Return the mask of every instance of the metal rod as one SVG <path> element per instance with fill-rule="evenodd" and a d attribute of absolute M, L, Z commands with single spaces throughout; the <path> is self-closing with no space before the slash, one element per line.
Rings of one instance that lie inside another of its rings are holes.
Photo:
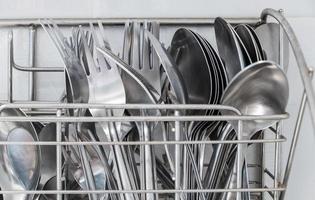
<path fill-rule="evenodd" d="M 13 57 L 13 42 L 12 44 L 13 38 L 13 32 L 11 31 L 9 31 L 8 38 L 8 72 L 7 85 L 8 89 L 7 96 L 7 101 L 10 103 L 12 103 L 13 99 L 13 85 L 12 87 L 13 81 L 12 63 Z"/>
<path fill-rule="evenodd" d="M 238 110 L 232 107 L 217 105 L 165 105 L 167 106 L 137 104 L 139 105 L 118 105 L 90 104 L 45 104 L 11 104 L 0 106 L 0 112 L 6 108 L 47 108 L 58 109 L 57 116 L 47 117 L 12 117 L 0 118 L 0 121 L 49 121 L 57 123 L 57 142 L 5 142 L 7 141 L 0 142 L 0 145 L 18 144 L 41 145 L 57 145 L 57 163 L 58 161 L 58 149 L 63 145 L 156 145 L 175 144 L 175 149 L 180 148 L 180 144 L 238 144 L 238 150 L 237 154 L 239 157 L 239 152 L 243 153 L 242 148 L 242 144 L 249 143 L 276 143 L 275 145 L 286 140 L 282 135 L 278 134 L 276 139 L 246 140 L 242 140 L 242 120 L 260 120 L 264 119 L 277 120 L 286 119 L 289 115 L 285 113 L 281 115 L 263 116 L 242 116 Z M 60 138 L 61 136 L 61 122 L 85 122 L 108 121 L 116 122 L 117 121 L 175 121 L 175 141 L 155 141 L 133 142 L 118 141 L 112 142 L 62 142 L 61 138 L 58 139 L 59 132 L 58 130 L 60 127 Z M 173 110 L 212 109 L 225 109 L 233 111 L 238 116 L 176 116 L 175 110 L 175 116 L 117 117 L 101 117 L 97 118 L 91 117 L 63 117 L 61 113 L 62 109 L 68 108 L 102 108 L 119 109 L 123 108 L 130 109 L 169 109 Z M 180 141 L 180 131 L 176 135 L 176 126 L 179 126 L 181 121 L 222 121 L 225 120 L 239 120 L 238 134 L 240 134 L 239 140 L 228 141 Z M 214 192 L 237 192 L 237 199 L 241 199 L 241 192 L 260 192 L 285 191 L 285 188 L 279 187 L 279 184 L 274 183 L 274 188 L 269 189 L 260 188 L 242 189 L 240 183 L 241 177 L 239 166 L 242 165 L 238 156 L 237 188 L 233 189 L 205 189 L 181 190 L 175 180 L 175 190 L 135 190 L 131 191 L 125 190 L 95 190 L 87 191 L 85 190 L 72 192 L 70 191 L 61 191 L 62 187 L 58 188 L 58 182 L 61 186 L 61 174 L 58 180 L 58 163 L 57 166 L 57 191 L 43 191 L 54 194 L 58 194 L 58 200 L 61 200 L 61 194 L 79 194 L 77 192 L 81 194 L 92 193 L 176 193 L 175 197 L 180 198 L 179 193 Z M 8 97 L 9 102 L 13 102 L 12 85 L 12 68 L 22 71 L 38 72 L 57 71 L 64 71 L 64 68 L 40 68 L 32 69 L 15 64 L 13 56 L 13 42 L 9 44 L 9 66 L 11 70 L 9 77 L 8 88 L 9 88 Z M 158 21 L 163 25 L 213 25 L 214 18 L 187 18 L 178 19 L 166 18 L 153 18 L 148 20 Z M 115 25 L 123 25 L 127 19 L 122 18 L 120 19 L 56 19 L 57 24 L 68 26 L 81 24 L 86 25 L 90 22 L 95 23 L 99 20 L 105 23 Z M 8 26 L 10 22 L 17 22 L 17 25 L 28 26 L 27 22 L 33 22 L 35 28 L 39 25 L 38 20 L 32 19 L 27 19 L 23 20 L 0 20 L 0 26 Z M 251 23 L 238 19 L 227 19 L 231 23 Z M 275 158 L 275 176 L 277 176 L 276 169 L 280 168 L 276 161 L 279 157 Z M 252 23 L 256 23 L 258 19 L 243 19 L 246 20 L 253 20 Z M 136 17 L 135 21 L 143 21 L 144 19 Z M 306 94 L 303 112 L 305 108 L 306 99 L 310 95 Z M 175 174 L 176 180 L 181 180 L 177 178 L 178 174 Z M 275 151 L 279 153 L 276 146 Z M 282 52 L 280 43 L 280 53 Z M 275 192 L 275 196 L 280 193 Z M 312 108 L 310 101 L 311 111 L 313 111 Z M 280 63 L 282 58 L 280 54 Z M 175 153 L 175 162 L 176 160 L 176 151 Z M 36 194 L 41 191 L 35 191 Z M 60 168 L 62 162 L 60 161 Z M 1 193 L 7 191 L 0 191 Z"/>
<path fill-rule="evenodd" d="M 243 160 L 243 145 L 240 143 L 238 143 L 237 146 L 237 178 L 236 185 L 237 189 L 243 188 L 242 187 L 242 178 Z M 238 123 L 237 140 L 239 141 L 243 139 L 243 128 L 242 126 L 243 124 L 241 120 L 239 120 Z M 238 192 L 236 198 L 236 200 L 241 200 L 242 198 L 242 193 L 240 192 Z"/>
<path fill-rule="evenodd" d="M 284 59 L 285 61 L 284 54 L 284 34 L 285 34 L 282 27 L 280 25 L 279 30 L 280 28 L 279 33 L 279 39 L 280 37 L 279 42 L 279 62 L 280 66 L 283 66 L 283 70 L 286 74 L 287 73 L 288 67 L 288 65 L 284 65 Z M 281 9 L 278 11 L 282 14 L 283 14 L 283 10 Z"/>
<path fill-rule="evenodd" d="M 64 72 L 64 67 L 37 67 L 23 66 L 19 65 L 14 62 L 13 61 L 13 66 L 16 70 L 20 71 L 29 72 Z"/>
<path fill-rule="evenodd" d="M 284 172 L 283 185 L 287 185 L 289 180 L 290 174 L 291 174 L 292 164 L 294 159 L 296 148 L 298 141 L 300 133 L 301 126 L 304 115 L 307 100 L 307 96 L 306 91 L 304 91 L 299 109 L 297 118 L 293 134 L 292 139 L 291 146 L 290 144 L 290 149 L 287 162 L 286 165 L 285 171 Z M 280 194 L 280 200 L 284 200 L 285 195 L 285 191 Z M 312 78 L 313 72 L 311 70 L 310 75 Z"/>
<path fill-rule="evenodd" d="M 265 173 L 264 173 L 266 161 L 265 158 L 265 146 L 264 144 L 266 143 L 261 143 L 261 155 L 262 153 L 261 158 L 261 186 L 262 188 L 265 184 Z M 265 198 L 265 194 L 263 191 L 261 194 L 261 199 L 264 200 Z M 261 139 L 264 140 L 265 136 L 265 132 L 262 132 L 262 136 Z"/>
<path fill-rule="evenodd" d="M 111 194 L 132 193 L 136 194 L 143 193 L 157 193 L 162 194 L 183 193 L 213 193 L 234 192 L 258 192 L 279 191 L 283 191 L 287 188 L 283 187 L 278 187 L 280 188 L 258 188 L 236 189 L 182 189 L 178 190 L 174 189 L 164 190 L 163 189 L 157 190 L 118 190 L 120 189 L 114 190 L 0 190 L 0 194 L 94 194 Z"/>
<path fill-rule="evenodd" d="M 106 122 L 104 121 L 111 122 L 154 122 L 159 121 L 163 122 L 168 121 L 227 121 L 240 120 L 244 121 L 253 120 L 277 120 L 286 119 L 288 116 L 285 114 L 281 115 L 259 116 L 176 116 L 178 117 L 172 116 L 126 116 L 118 117 L 114 116 L 108 117 L 69 117 L 61 116 L 63 117 L 47 116 L 20 116 L 4 117 L 0 117 L 0 122 L 25 122 L 30 121 L 35 122 L 48 122 L 46 121 L 55 122 Z"/>
<path fill-rule="evenodd" d="M 62 126 L 61 122 L 57 122 L 56 125 L 56 142 L 58 143 L 56 149 L 56 168 L 57 186 L 57 190 L 62 190 L 62 153 L 61 148 L 62 148 L 60 144 L 62 141 Z M 61 110 L 57 110 L 56 116 L 59 117 L 61 116 Z M 61 194 L 57 194 L 57 200 L 62 200 L 62 196 Z"/>
<path fill-rule="evenodd" d="M 175 189 L 180 189 L 180 185 L 181 179 L 180 181 L 181 173 L 181 148 L 180 144 L 176 144 L 175 147 Z M 181 134 L 180 121 L 175 121 L 175 141 L 180 141 L 181 139 Z M 175 200 L 180 200 L 180 195 L 181 194 L 177 193 L 175 195 Z M 174 115 L 177 116 L 179 116 L 179 111 L 175 111 Z"/>
<path fill-rule="evenodd" d="M 56 18 L 52 19 L 59 25 L 64 26 L 89 25 L 89 23 L 97 24 L 99 21 L 104 24 L 111 25 L 124 25 L 128 21 L 135 21 L 139 22 L 148 21 L 156 21 L 160 23 L 160 25 L 213 25 L 215 18 L 211 17 L 206 17 L 202 18 Z M 40 19 L 31 18 L 27 19 L 0 19 L 0 27 L 27 26 L 31 25 L 35 26 L 40 27 L 40 22 L 39 24 Z M 241 23 L 254 24 L 258 22 L 260 18 L 225 18 L 225 20 L 232 24 L 239 24 Z"/>
<path fill-rule="evenodd" d="M 39 111 L 37 110 L 27 111 L 28 110 L 24 111 L 27 115 L 54 115 L 57 113 L 54 111 Z"/>
<path fill-rule="evenodd" d="M 30 26 L 29 35 L 29 64 L 30 68 L 34 68 L 35 64 L 35 53 L 36 47 L 35 49 L 36 41 L 36 29 L 33 27 L 35 26 Z M 35 73 L 31 72 L 29 74 L 29 100 L 34 101 L 36 97 L 35 96 L 35 87 L 34 74 Z"/>
<path fill-rule="evenodd" d="M 274 198 L 274 194 L 270 191 L 267 191 L 267 195 L 268 193 L 272 199 Z"/>
<path fill-rule="evenodd" d="M 295 56 L 300 72 L 301 77 L 305 88 L 311 113 L 313 126 L 315 129 L 315 93 L 312 82 L 311 78 L 309 76 L 309 69 L 306 62 L 305 58 L 299 43 L 295 34 L 292 28 L 289 23 L 281 13 L 273 9 L 268 8 L 268 9 L 263 10 L 261 17 L 262 21 L 266 21 L 267 17 L 270 16 L 274 17 L 280 24 L 285 32 L 289 40 Z"/>
<path fill-rule="evenodd" d="M 280 171 L 279 162 L 279 157 L 280 145 L 277 141 L 275 144 L 275 150 L 274 167 L 274 187 L 277 188 L 279 183 L 279 169 Z M 277 132 L 276 134 L 276 138 L 277 140 L 280 134 L 280 127 L 279 123 L 281 122 L 277 122 L 276 127 Z M 274 195 L 273 198 L 274 200 L 278 200 L 279 196 L 279 193 L 276 191 L 274 191 Z"/>
<path fill-rule="evenodd" d="M 15 101 L 11 101 L 13 102 L 9 104 L 26 104 L 30 105 L 30 104 L 34 105 L 35 104 L 50 103 L 58 103 L 61 101 L 53 101 L 37 100 L 32 101 L 28 100 L 13 100 Z M 8 104 L 7 100 L 0 100 L 0 104 L 2 105 L 4 104 Z M 58 108 L 52 108 L 50 109 L 55 109 L 55 110 Z M 26 108 L 26 109 L 30 109 L 28 108 L 30 107 Z"/>
<path fill-rule="evenodd" d="M 79 145 L 77 146 L 84 145 L 126 145 L 124 146 L 131 145 L 166 145 L 164 144 L 170 145 L 174 145 L 179 144 L 183 145 L 192 144 L 238 144 L 259 143 L 267 143 L 284 142 L 288 140 L 285 137 L 281 135 L 278 139 L 271 139 L 243 140 L 225 140 L 199 141 L 125 141 L 97 142 L 91 141 L 87 142 L 83 141 L 79 142 L 49 142 L 51 141 L 44 142 L 40 141 L 28 142 L 22 142 L 4 141 L 0 141 L 0 145 L 55 145 Z"/>
<path fill-rule="evenodd" d="M 37 103 L 17 103 L 5 104 L 0 106 L 0 111 L 6 108 L 43 108 L 50 109 L 57 108 L 61 109 L 88 108 L 93 108 L 116 109 L 158 109 L 181 110 L 209 110 L 213 109 L 220 110 L 228 110 L 233 112 L 237 115 L 241 115 L 241 112 L 237 109 L 231 106 L 207 104 L 110 104 L 92 103 L 86 104 L 82 103 L 74 104 L 66 103 L 46 102 L 42 103 L 38 102 Z"/>

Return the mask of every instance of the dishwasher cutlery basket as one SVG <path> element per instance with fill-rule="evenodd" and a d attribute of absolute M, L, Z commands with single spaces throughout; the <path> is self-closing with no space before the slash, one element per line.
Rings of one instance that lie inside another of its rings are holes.
<path fill-rule="evenodd" d="M 1 194 L 42 194 L 54 194 L 58 200 L 67 199 L 68 195 L 101 194 L 105 196 L 112 193 L 119 194 L 159 194 L 159 199 L 181 199 L 188 194 L 219 193 L 236 193 L 238 200 L 242 198 L 242 193 L 250 192 L 252 199 L 283 199 L 290 173 L 304 113 L 306 106 L 310 109 L 314 127 L 315 125 L 315 98 L 313 86 L 311 80 L 312 70 L 306 63 L 301 48 L 291 27 L 280 11 L 265 9 L 261 15 L 261 19 L 229 19 L 232 24 L 247 23 L 253 24 L 266 22 L 268 16 L 274 17 L 282 27 L 281 32 L 287 36 L 291 45 L 303 83 L 304 91 L 294 129 L 291 133 L 283 133 L 283 128 L 290 113 L 284 113 L 280 115 L 264 116 L 244 116 L 236 108 L 220 105 L 175 104 L 169 105 L 129 104 L 120 105 L 104 104 L 77 104 L 41 101 L 35 101 L 34 77 L 35 73 L 49 74 L 53 72 L 58 73 L 63 77 L 64 67 L 41 67 L 35 66 L 34 48 L 36 48 L 36 31 L 41 28 L 38 20 L 0 20 L 0 26 L 11 29 L 17 28 L 29 29 L 31 34 L 30 47 L 30 55 L 31 59 L 30 66 L 23 66 L 16 64 L 14 58 L 12 33 L 9 34 L 9 58 L 7 83 L 8 89 L 8 95 L 7 100 L 3 101 L 0 107 L 0 112 L 6 109 L 13 108 L 24 110 L 27 116 L 0 117 L 0 121 L 5 122 L 12 121 L 29 122 L 56 123 L 56 141 L 14 142 L 0 141 L 0 145 L 52 145 L 56 147 L 56 177 L 57 183 L 55 190 L 24 190 L 18 191 L 0 190 Z M 175 167 L 182 164 L 176 153 L 180 149 L 192 144 L 196 144 L 209 146 L 217 144 L 235 144 L 237 148 L 238 171 L 236 172 L 237 180 L 234 188 L 202 189 L 185 189 L 176 184 L 176 179 L 180 180 L 186 175 L 175 171 L 172 178 L 175 182 L 174 188 L 168 188 L 132 190 L 90 190 L 86 189 L 76 190 L 64 189 L 66 181 L 62 169 L 63 165 L 62 146 L 89 146 L 93 145 L 110 146 L 144 146 L 148 145 L 157 146 L 168 146 L 175 149 L 174 161 Z M 165 121 L 174 123 L 172 130 L 173 135 L 169 141 L 106 141 L 65 141 L 62 136 L 67 124 L 73 122 L 130 122 L 134 123 L 149 122 L 165 122 Z M 198 121 L 233 121 L 241 125 L 244 121 L 253 120 L 271 120 L 275 122 L 273 126 L 266 130 L 263 136 L 252 140 L 241 139 L 242 125 L 237 129 L 238 139 L 218 140 L 204 140 L 190 141 L 183 139 L 181 126 L 187 122 Z M 94 109 L 99 108 L 111 110 L 120 109 L 130 109 L 146 111 L 153 110 L 160 110 L 167 111 L 158 116 L 153 115 L 96 117 L 90 116 L 68 116 L 67 109 L 84 109 Z M 249 171 L 253 169 L 259 172 L 259 177 L 254 180 L 249 180 L 249 188 L 242 186 L 242 167 L 239 159 L 241 153 L 242 144 L 253 144 L 260 144 L 258 163 L 247 163 Z M 13 89 L 15 85 L 24 84 L 13 82 L 14 71 L 21 71 L 31 77 L 30 93 L 31 99 L 26 101 L 14 101 L 13 96 Z M 165 19 L 131 19 L 140 22 L 147 20 L 156 20 L 163 26 L 192 26 L 212 26 L 215 20 L 206 18 L 202 19 Z M 234 115 L 207 116 L 180 115 L 184 110 L 187 114 L 189 110 L 229 110 Z M 56 19 L 56 24 L 66 28 L 73 25 L 87 25 L 98 21 L 93 19 Z M 284 170 L 281 165 L 281 145 L 285 142 L 290 143 L 289 155 Z M 127 19 L 99 19 L 104 24 L 122 26 Z M 291 141 L 287 141 L 285 135 L 293 135 Z M 268 165 L 266 160 L 271 161 Z"/>

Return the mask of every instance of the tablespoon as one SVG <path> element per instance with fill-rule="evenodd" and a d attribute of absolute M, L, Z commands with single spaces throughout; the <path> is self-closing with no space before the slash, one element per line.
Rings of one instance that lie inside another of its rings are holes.
<path fill-rule="evenodd" d="M 57 178 L 58 177 L 54 176 L 52 177 L 43 185 L 42 190 L 56 190 L 57 180 Z M 57 195 L 55 194 L 47 194 L 43 195 L 40 195 L 38 199 L 39 200 L 55 200 L 57 199 Z"/>
<path fill-rule="evenodd" d="M 215 19 L 215 23 L 214 24 L 216 40 L 219 53 L 225 64 L 229 80 L 230 80 L 240 71 L 245 67 L 245 63 L 243 57 L 244 57 L 239 42 L 231 28 L 228 24 L 224 19 L 218 17 L 218 18 Z"/>
<path fill-rule="evenodd" d="M 252 61 L 255 62 L 261 60 L 262 60 L 261 55 L 253 35 L 248 26 L 244 25 L 245 24 L 241 24 L 239 25 L 238 25 L 234 28 L 236 32 L 240 38 L 243 42 L 246 49 L 247 49 L 248 53 L 251 58 Z"/>
<path fill-rule="evenodd" d="M 6 145 L 8 146 L 1 145 L 0 150 L 0 186 L 2 190 L 36 190 L 40 176 L 40 150 L 39 146 L 31 145 Z M 0 141 L 23 142 L 33 142 L 38 141 L 37 133 L 36 133 L 34 128 L 30 122 L 0 122 Z M 18 116 L 26 116 L 25 113 L 18 109 L 3 109 L 0 114 L 1 117 Z M 3 198 L 6 200 L 14 199 L 15 200 L 24 200 L 29 199 L 34 196 L 30 194 L 3 194 Z"/>
<path fill-rule="evenodd" d="M 41 172 L 40 170 L 41 176 L 40 181 L 38 187 L 39 190 L 44 189 L 45 185 L 48 184 L 49 180 L 56 176 L 56 147 L 52 145 L 42 145 L 41 147 L 40 145 L 41 153 Z M 50 123 L 44 126 L 39 134 L 39 141 L 51 141 L 56 142 L 56 123 Z"/>
<path fill-rule="evenodd" d="M 153 47 L 157 54 L 160 59 L 160 61 L 169 81 L 171 86 L 174 91 L 177 102 L 175 103 L 186 103 L 187 101 L 187 90 L 186 90 L 184 81 L 177 68 L 175 67 L 176 65 L 170 55 L 156 38 L 150 32 L 146 30 L 145 33 L 148 37 L 153 46 Z M 197 165 L 192 153 L 192 151 L 189 145 L 186 145 L 187 150 L 189 158 L 190 159 L 193 166 L 193 170 L 195 174 L 197 180 L 197 184 L 199 188 L 203 188 L 201 181 L 201 178 L 199 174 L 197 169 Z M 184 129 L 184 134 L 185 140 L 188 140 L 188 135 L 186 131 Z M 205 197 L 203 193 L 202 192 L 201 197 L 203 200 Z"/>

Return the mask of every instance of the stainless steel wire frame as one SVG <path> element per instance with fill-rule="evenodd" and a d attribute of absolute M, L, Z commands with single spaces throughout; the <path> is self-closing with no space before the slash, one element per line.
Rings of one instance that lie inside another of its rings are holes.
<path fill-rule="evenodd" d="M 229 106 L 217 105 L 198 105 L 194 104 L 178 105 L 160 105 L 138 104 L 111 105 L 105 104 L 78 104 L 56 103 L 8 103 L 0 106 L 0 113 L 5 109 L 13 109 L 11 108 L 26 109 L 51 108 L 56 109 L 56 116 L 44 116 L 38 117 L 34 116 L 14 117 L 0 117 L 0 121 L 5 122 L 13 121 L 28 122 L 55 122 L 57 126 L 56 134 L 61 135 L 62 130 L 61 123 L 70 122 L 98 122 L 105 121 L 109 122 L 138 121 L 148 121 L 152 122 L 163 121 L 173 121 L 179 123 L 185 121 L 218 121 L 237 120 L 239 125 L 238 135 L 242 134 L 242 124 L 244 120 L 271 120 L 278 122 L 290 116 L 286 113 L 280 115 L 260 116 L 249 116 L 243 115 L 235 108 Z M 238 184 L 237 188 L 229 189 L 202 189 L 186 190 L 182 189 L 166 190 L 135 190 L 131 191 L 121 190 L 62 190 L 62 178 L 61 167 L 62 163 L 61 148 L 62 145 L 160 145 L 171 144 L 176 145 L 199 144 L 238 144 L 238 155 L 242 152 L 242 144 L 255 143 L 271 143 L 278 144 L 287 140 L 280 132 L 281 130 L 276 127 L 277 133 L 274 139 L 243 140 L 240 136 L 238 140 L 210 141 L 185 141 L 181 140 L 169 141 L 163 141 L 129 142 L 125 141 L 115 142 L 69 142 L 61 141 L 61 137 L 57 137 L 57 142 L 15 142 L 1 141 L 0 145 L 53 145 L 57 146 L 57 175 L 58 179 L 57 190 L 49 191 L 0 191 L 3 194 L 15 194 L 20 193 L 35 194 L 75 194 L 98 193 L 157 193 L 162 194 L 177 193 L 226 192 L 273 192 L 284 191 L 285 187 L 278 185 L 276 178 L 274 181 L 274 187 L 266 188 L 243 188 Z M 158 109 L 179 111 L 182 110 L 207 110 L 211 109 L 222 110 L 228 110 L 236 114 L 234 115 L 210 116 L 188 116 L 190 115 L 180 116 L 176 115 L 170 116 L 134 116 L 112 117 L 83 117 L 61 116 L 61 110 L 66 109 L 72 109 L 75 108 L 92 108 L 115 109 Z M 241 168 L 237 176 L 239 184 L 241 183 Z M 175 126 L 174 132 L 181 132 L 181 127 Z M 279 149 L 275 148 L 275 154 L 279 154 Z M 238 158 L 237 162 L 242 163 Z M 274 170 L 279 170 L 277 166 Z M 278 163 L 278 156 L 276 160 Z"/>
<path fill-rule="evenodd" d="M 34 65 L 34 59 L 30 59 L 30 66 L 21 66 L 15 63 L 12 49 L 13 39 L 12 32 L 9 36 L 9 49 L 8 94 L 8 100 L 9 104 L 2 105 L 1 110 L 7 108 L 18 108 L 25 109 L 32 115 L 37 113 L 50 115 L 45 117 L 40 117 L 32 116 L 17 118 L 0 118 L 0 121 L 38 121 L 55 122 L 59 124 L 66 122 L 88 121 L 92 122 L 99 121 L 160 121 L 174 121 L 179 122 L 183 121 L 206 120 L 238 120 L 240 125 L 242 125 L 242 120 L 247 120 L 263 118 L 278 121 L 289 116 L 286 114 L 275 116 L 242 116 L 238 111 L 231 108 L 222 107 L 222 105 L 175 105 L 170 106 L 166 105 L 142 105 L 116 105 L 82 104 L 78 105 L 68 104 L 60 104 L 37 102 L 35 101 L 33 74 L 35 72 L 64 72 L 64 67 L 39 67 Z M 256 192 L 267 192 L 272 195 L 272 199 L 284 199 L 285 189 L 289 179 L 292 164 L 303 118 L 307 102 L 313 115 L 315 110 L 314 89 L 311 83 L 311 75 L 313 70 L 307 66 L 304 56 L 293 30 L 282 14 L 282 12 L 271 9 L 265 9 L 261 15 L 261 21 L 257 18 L 232 18 L 227 20 L 232 24 L 244 23 L 248 23 L 252 24 L 265 22 L 268 16 L 274 17 L 282 27 L 281 32 L 287 35 L 294 53 L 299 68 L 305 91 L 301 103 L 293 134 L 293 138 L 290 145 L 290 150 L 283 178 L 276 175 L 280 169 L 278 165 L 279 156 L 279 145 L 275 147 L 275 166 L 274 173 L 272 173 L 262 165 L 262 171 L 274 180 L 274 188 L 267 188 L 247 189 L 241 188 L 239 174 L 237 188 L 228 191 L 241 193 L 245 191 Z M 111 109 L 117 108 L 136 109 L 160 109 L 173 109 L 177 110 L 184 109 L 232 109 L 240 116 L 211 116 L 207 117 L 195 116 L 166 116 L 138 117 L 123 117 L 119 118 L 115 117 L 93 118 L 82 117 L 78 118 L 73 117 L 61 116 L 62 110 L 69 108 L 92 108 L 101 107 Z M 277 126 L 276 134 L 276 138 L 271 140 L 266 139 L 256 140 L 244 140 L 240 139 L 235 141 L 172 141 L 162 142 L 158 141 L 142 142 L 89 142 L 75 143 L 59 141 L 53 142 L 18 143 L 0 142 L 0 145 L 6 145 L 19 144 L 24 145 L 28 144 L 39 145 L 57 145 L 58 148 L 63 145 L 144 145 L 148 144 L 152 145 L 171 144 L 199 144 L 233 143 L 238 144 L 238 155 L 240 152 L 240 144 L 247 143 L 273 143 L 278 144 L 286 140 L 284 136 L 279 132 L 279 126 Z M 12 73 L 13 69 L 21 71 L 30 72 L 30 101 L 18 104 L 12 98 Z M 82 194 L 87 193 L 133 192 L 137 193 L 148 192 L 153 193 L 218 192 L 229 192 L 225 189 L 195 190 L 176 190 L 134 191 L 64 191 L 60 190 L 54 191 L 1 191 L 1 193 L 53 193 L 57 194 L 78 193 Z M 37 19 L 10 20 L 0 20 L 0 27 L 13 27 L 20 26 L 29 27 L 30 31 L 30 51 L 34 52 L 36 36 L 36 30 L 39 24 Z M 214 19 L 209 18 L 155 18 L 150 20 L 158 21 L 163 25 L 171 26 L 174 25 L 213 25 Z M 58 24 L 64 26 L 93 23 L 100 21 L 105 24 L 116 25 L 122 25 L 127 19 L 56 19 Z M 31 110 L 33 109 L 55 109 L 48 112 Z M 132 19 L 133 20 L 142 21 L 145 19 Z M 315 128 L 315 117 L 313 117 L 313 123 Z M 240 127 L 238 134 L 242 132 Z M 30 56 L 35 56 L 33 52 Z"/>

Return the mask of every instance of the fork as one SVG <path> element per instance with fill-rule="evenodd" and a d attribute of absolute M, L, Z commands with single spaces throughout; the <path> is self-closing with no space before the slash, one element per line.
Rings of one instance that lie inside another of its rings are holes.
<path fill-rule="evenodd" d="M 149 69 L 150 64 L 149 57 L 146 51 L 145 60 L 141 59 L 142 52 L 141 51 L 141 43 L 147 45 L 144 45 L 142 50 L 146 49 L 147 51 L 148 47 L 147 43 L 142 42 L 141 37 L 141 26 L 139 22 L 135 22 L 130 25 L 126 22 L 125 31 L 124 44 L 123 53 L 123 57 L 133 68 L 137 72 L 151 84 L 158 93 L 156 96 L 160 96 L 158 92 L 148 77 L 147 75 L 155 71 Z M 141 189 L 152 189 L 156 188 L 157 184 L 156 180 L 155 161 L 155 157 L 153 147 L 149 145 L 140 145 L 140 179 Z M 151 135 L 152 123 L 138 122 L 137 125 L 139 132 L 139 137 L 140 141 L 151 141 Z M 132 93 L 128 99 L 133 99 L 135 103 L 143 103 L 143 98 L 139 99 Z M 129 76 L 124 73 L 122 75 L 124 82 L 128 82 L 132 81 Z M 155 195 L 157 198 L 157 195 L 150 194 L 146 194 L 147 198 L 152 199 Z M 159 75 L 158 77 L 155 73 L 151 78 L 159 79 Z M 136 111 L 130 111 L 134 115 L 138 115 L 139 113 Z M 144 60 L 147 62 L 145 66 L 143 64 Z M 146 114 L 143 110 L 141 114 Z"/>
<path fill-rule="evenodd" d="M 75 54 L 72 52 L 69 43 L 65 39 L 56 25 L 54 23 L 53 27 L 47 23 L 49 30 L 43 25 L 43 27 L 53 40 L 64 59 L 66 66 L 69 66 L 70 61 L 75 60 L 76 70 L 81 70 L 85 72 L 84 77 L 87 77 L 89 90 L 89 96 L 88 101 L 93 103 L 97 102 L 114 103 L 124 103 L 124 90 L 121 79 L 119 83 L 120 76 L 117 68 L 113 67 L 109 68 L 109 66 L 104 64 L 105 63 L 104 57 L 100 57 L 97 61 L 101 63 L 97 67 L 91 53 L 91 46 L 88 46 L 86 39 L 83 35 L 85 35 L 80 30 L 80 41 L 82 41 L 83 49 L 84 53 L 79 55 L 84 56 L 86 63 L 85 69 L 80 65 L 78 60 L 76 60 Z M 120 189 L 131 190 L 134 188 L 129 178 L 133 178 L 128 175 L 128 170 L 124 161 L 123 151 L 122 151 L 121 147 L 113 147 L 112 150 L 119 156 L 114 156 L 115 160 L 114 163 L 116 167 L 116 171 L 119 171 L 119 176 L 124 178 L 127 180 L 122 181 L 123 187 L 120 187 Z M 113 124 L 101 123 L 102 127 L 106 135 L 110 141 L 118 141 L 117 132 L 120 128 L 120 124 Z M 105 110 L 99 109 L 90 109 L 90 112 L 95 116 L 108 116 Z M 132 194 L 126 194 L 125 196 L 127 200 L 139 199 Z M 123 111 L 119 110 L 114 113 L 117 114 L 122 115 Z M 105 94 L 109 94 L 108 92 L 113 92 L 109 95 L 105 96 L 103 91 L 106 91 L 107 88 L 107 92 Z M 114 85 L 108 87 L 108 83 L 113 83 Z M 116 180 L 121 180 L 118 176 Z M 122 199 L 126 199 L 121 195 Z M 113 90 L 108 91 L 108 88 Z M 117 94 L 117 91 L 122 92 Z M 111 82 L 103 81 L 107 80 Z M 118 87 L 112 87 L 116 85 Z M 112 97 L 117 99 L 111 99 Z"/>
<path fill-rule="evenodd" d="M 87 44 L 86 38 L 82 37 L 83 45 L 87 63 L 90 74 L 86 76 L 88 77 L 90 95 L 89 98 L 89 103 L 96 103 L 119 104 L 126 104 L 126 99 L 124 87 L 118 70 L 115 65 L 108 65 L 108 63 L 102 55 L 98 51 L 94 51 L 94 58 Z M 136 183 L 134 178 L 131 174 L 131 169 L 128 168 L 127 159 L 125 149 L 121 146 L 115 146 L 111 149 L 114 154 L 114 160 L 116 160 L 116 168 L 119 172 L 120 180 L 122 180 L 122 185 L 125 190 L 132 190 L 136 188 Z M 100 123 L 109 141 L 120 141 L 118 132 L 120 131 L 121 123 L 114 123 L 102 122 Z M 124 111 L 122 110 L 114 110 L 113 112 L 107 111 L 104 109 L 90 109 L 90 111 L 94 117 L 111 116 L 122 116 Z M 97 37 L 92 29 L 92 38 L 94 38 L 95 48 L 101 46 L 98 41 Z M 137 194 L 125 194 L 126 199 L 129 200 L 138 199 Z"/>

